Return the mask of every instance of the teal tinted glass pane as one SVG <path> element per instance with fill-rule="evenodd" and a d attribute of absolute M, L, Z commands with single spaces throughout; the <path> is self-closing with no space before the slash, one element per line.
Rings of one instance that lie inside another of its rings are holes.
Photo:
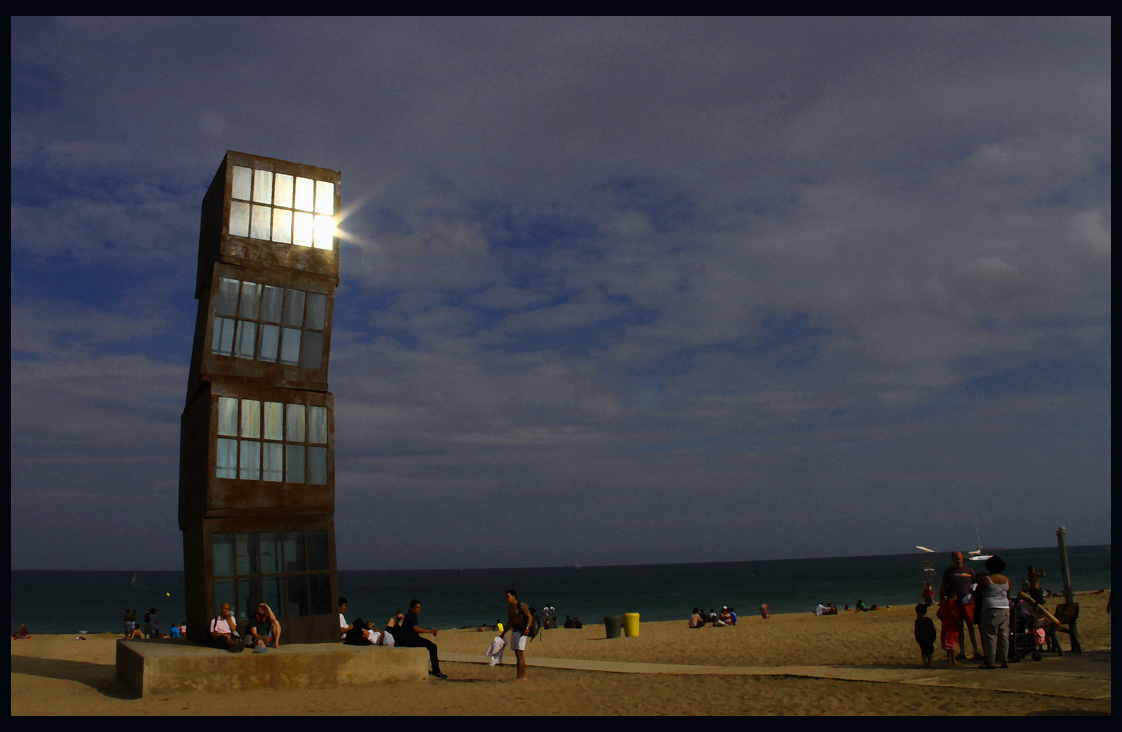
<path fill-rule="evenodd" d="M 302 331 L 294 328 L 284 328 L 280 359 L 281 364 L 294 365 L 298 364 L 299 360 L 301 336 Z"/>
<path fill-rule="evenodd" d="M 262 325 L 261 342 L 259 356 L 259 360 L 270 362 L 276 362 L 278 353 L 280 336 L 280 327 L 273 325 Z"/>
<path fill-rule="evenodd" d="M 303 345 L 301 363 L 301 367 L 309 369 L 317 369 L 322 368 L 322 358 L 324 334 L 322 332 L 310 331 L 305 331 L 303 335 Z"/>
<path fill-rule="evenodd" d="M 251 282 L 243 282 L 242 284 L 238 315 L 239 318 L 257 319 L 259 314 L 262 289 L 262 285 Z"/>
<path fill-rule="evenodd" d="M 292 484 L 303 484 L 306 482 L 305 475 L 305 449 L 303 445 L 292 445 L 286 445 L 286 475 L 285 482 Z"/>
<path fill-rule="evenodd" d="M 216 461 L 217 466 L 216 473 L 216 478 L 233 479 L 237 479 L 237 440 L 221 438 L 217 440 Z"/>
<path fill-rule="evenodd" d="M 285 605 L 283 601 L 283 579 L 279 577 L 272 578 L 266 577 L 261 580 L 261 600 L 265 602 L 273 611 L 278 618 L 284 617 L 284 611 Z"/>
<path fill-rule="evenodd" d="M 305 442 L 305 406 L 300 404 L 287 404 L 286 438 L 285 439 L 290 442 Z"/>
<path fill-rule="evenodd" d="M 260 319 L 264 322 L 273 323 L 279 323 L 282 315 L 283 289 L 278 287 L 269 286 L 265 286 L 263 296 Z"/>
<path fill-rule="evenodd" d="M 260 550 L 261 572 L 265 574 L 275 574 L 282 572 L 283 552 L 283 532 L 265 532 L 260 535 Z"/>
<path fill-rule="evenodd" d="M 219 615 L 223 603 L 228 603 L 232 612 L 236 618 L 237 608 L 237 604 L 235 592 L 235 582 L 231 579 L 220 580 L 216 578 L 213 582 L 213 598 L 214 602 L 212 618 L 208 621 L 208 630 L 209 628 L 209 622 Z"/>
<path fill-rule="evenodd" d="M 309 570 L 314 571 L 324 571 L 329 570 L 328 539 L 326 531 L 308 531 L 306 537 L 307 543 L 308 565 Z"/>
<path fill-rule="evenodd" d="M 217 315 L 233 317 L 236 313 L 238 297 L 239 281 L 235 279 L 227 278 L 221 278 L 219 284 L 219 290 L 216 297 L 216 307 L 215 311 Z"/>
<path fill-rule="evenodd" d="M 286 577 L 287 583 L 287 593 L 286 614 L 290 617 L 310 615 L 307 575 L 290 575 Z"/>
<path fill-rule="evenodd" d="M 304 541 L 304 532 L 285 532 L 284 539 L 284 550 L 285 572 L 303 572 L 306 568 Z"/>
<path fill-rule="evenodd" d="M 219 317 L 215 319 L 212 343 L 212 353 L 219 355 L 231 356 L 233 353 L 236 320 Z"/>
<path fill-rule="evenodd" d="M 258 535 L 254 533 L 241 533 L 236 535 L 236 541 L 235 545 L 236 551 L 237 575 L 249 575 L 258 573 Z"/>
<path fill-rule="evenodd" d="M 218 435 L 231 436 L 237 436 L 238 401 L 236 398 L 224 397 L 219 397 L 218 404 L 219 409 L 218 430 Z"/>
<path fill-rule="evenodd" d="M 312 485 L 327 485 L 327 448 L 319 447 L 308 447 L 308 483 Z"/>
<path fill-rule="evenodd" d="M 301 327 L 303 323 L 305 299 L 305 292 L 301 290 L 287 289 L 286 294 L 284 308 L 284 325 L 296 327 Z"/>
<path fill-rule="evenodd" d="M 240 444 L 239 478 L 245 480 L 260 480 L 261 458 L 260 442 L 254 441 L 242 440 Z"/>
<path fill-rule="evenodd" d="M 323 330 L 325 325 L 327 296 L 319 293 L 309 293 L 307 300 L 306 327 L 318 330 Z"/>
<path fill-rule="evenodd" d="M 234 576 L 234 538 L 232 534 L 214 534 L 212 538 L 212 576 Z"/>
<path fill-rule="evenodd" d="M 330 574 L 313 574 L 309 576 L 310 582 L 310 610 L 312 615 L 324 615 L 331 614 L 333 610 L 331 599 Z"/>
<path fill-rule="evenodd" d="M 253 322 L 239 321 L 237 324 L 237 341 L 234 355 L 240 358 L 253 359 L 256 345 L 256 332 L 257 324 Z"/>
<path fill-rule="evenodd" d="M 262 480 L 270 482 L 281 482 L 283 479 L 283 445 L 280 443 L 270 443 L 268 442 L 263 444 L 262 467 Z"/>
<path fill-rule="evenodd" d="M 261 595 L 257 578 L 238 580 L 238 596 L 240 604 L 238 615 L 239 632 L 245 634 L 247 628 L 242 621 L 246 621 L 255 614 L 257 607 L 261 600 Z"/>
<path fill-rule="evenodd" d="M 327 408 L 320 406 L 310 406 L 308 409 L 308 442 L 318 444 L 326 444 L 328 440 Z"/>

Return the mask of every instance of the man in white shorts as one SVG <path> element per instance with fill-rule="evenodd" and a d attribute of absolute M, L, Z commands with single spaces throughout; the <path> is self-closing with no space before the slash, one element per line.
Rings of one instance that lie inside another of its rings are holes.
<path fill-rule="evenodd" d="M 515 651 L 517 662 L 517 675 L 515 681 L 527 681 L 526 670 L 526 663 L 524 653 L 526 643 L 529 637 L 529 631 L 532 620 L 532 616 L 529 607 L 524 603 L 518 601 L 516 591 L 509 588 L 506 592 L 506 600 L 508 604 L 508 621 L 507 626 L 503 633 L 504 637 L 507 631 L 511 632 L 509 647 Z"/>

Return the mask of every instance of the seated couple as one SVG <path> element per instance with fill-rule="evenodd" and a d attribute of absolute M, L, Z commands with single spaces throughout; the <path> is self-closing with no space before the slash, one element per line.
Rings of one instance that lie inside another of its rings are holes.
<path fill-rule="evenodd" d="M 247 646 L 253 647 L 256 652 L 265 652 L 268 647 L 278 648 L 281 631 L 281 627 L 272 610 L 266 603 L 260 602 L 253 617 L 249 619 L 244 638 L 238 631 L 237 623 L 227 602 L 221 605 L 220 612 L 211 622 L 210 627 L 211 642 L 215 647 L 233 652 L 239 652 Z"/>

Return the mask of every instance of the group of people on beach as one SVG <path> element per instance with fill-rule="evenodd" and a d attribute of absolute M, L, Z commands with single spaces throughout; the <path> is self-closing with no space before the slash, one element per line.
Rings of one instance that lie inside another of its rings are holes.
<path fill-rule="evenodd" d="M 160 624 L 156 618 L 157 608 L 153 607 L 147 609 L 144 614 L 143 627 L 139 625 L 137 621 L 138 609 L 126 609 L 123 616 L 124 631 L 126 640 L 149 638 L 159 639 L 164 638 L 180 638 L 186 636 L 186 623 L 173 624 L 165 634 L 160 629 Z"/>
<path fill-rule="evenodd" d="M 930 668 L 937 637 L 950 667 L 967 660 L 965 638 L 968 631 L 974 660 L 982 661 L 980 669 L 1008 668 L 1010 625 L 1010 578 L 1004 574 L 1006 563 L 996 554 L 985 560 L 986 573 L 978 573 L 964 562 L 963 553 L 956 551 L 951 554 L 952 565 L 943 572 L 936 615 L 941 624 L 938 634 L 931 618 L 926 617 L 929 603 L 916 604 L 915 639 L 920 646 L 922 663 Z M 1044 601 L 1039 581 L 1046 573 L 1029 566 L 1027 580 L 1030 596 L 1037 604 Z M 983 648 L 980 654 L 975 636 L 975 625 L 979 627 Z"/>
<path fill-rule="evenodd" d="M 730 627 L 736 625 L 738 619 L 734 609 L 727 606 L 723 606 L 719 615 L 712 607 L 707 615 L 704 610 L 697 607 L 694 608 L 689 618 L 688 627 L 695 629 L 707 626 L 712 627 Z"/>
<path fill-rule="evenodd" d="M 430 659 L 430 675 L 445 680 L 447 675 L 441 672 L 437 645 L 422 635 L 438 637 L 439 629 L 425 628 L 419 623 L 423 605 L 419 599 L 410 600 L 407 614 L 398 610 L 381 631 L 375 629 L 374 624 L 358 617 L 352 624 L 346 621 L 347 598 L 339 597 L 339 622 L 343 642 L 348 645 L 365 646 L 371 645 L 426 648 Z M 508 611 L 507 623 L 496 622 L 495 630 L 499 633 L 488 650 L 488 655 L 492 657 L 492 665 L 501 662 L 503 650 L 513 649 L 516 655 L 517 675 L 515 681 L 526 681 L 526 663 L 524 654 L 527 641 L 536 636 L 542 628 L 557 627 L 556 611 L 548 602 L 541 616 L 524 602 L 518 601 L 516 590 L 508 589 L 505 594 Z M 579 627 L 579 618 L 575 620 L 567 616 L 565 627 Z M 510 640 L 505 640 L 509 632 Z"/>

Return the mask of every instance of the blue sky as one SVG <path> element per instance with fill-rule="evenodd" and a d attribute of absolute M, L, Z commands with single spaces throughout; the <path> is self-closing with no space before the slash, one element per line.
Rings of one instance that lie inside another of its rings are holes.
<path fill-rule="evenodd" d="M 13 19 L 11 30 L 12 444 L 12 568 L 178 568 L 178 436 L 196 307 L 193 297 L 201 197 L 228 148 L 341 170 L 345 219 L 329 381 L 336 396 L 338 549 L 340 568 L 480 567 L 730 560 L 973 548 L 976 520 L 991 545 L 1048 545 L 1062 523 L 1072 543 L 1110 543 L 1111 20 L 883 20 L 779 19 L 377 20 Z"/>

